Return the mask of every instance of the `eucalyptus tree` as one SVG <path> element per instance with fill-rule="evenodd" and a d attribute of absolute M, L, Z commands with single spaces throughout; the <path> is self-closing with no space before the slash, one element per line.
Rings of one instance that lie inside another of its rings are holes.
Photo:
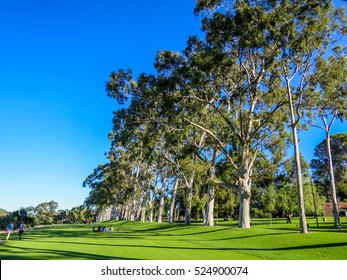
<path fill-rule="evenodd" d="M 65 219 L 67 219 L 68 214 L 69 210 L 65 209 L 66 210 L 60 209 L 57 212 L 56 218 L 57 218 L 59 224 L 62 224 Z"/>
<path fill-rule="evenodd" d="M 54 221 L 54 216 L 56 211 L 58 207 L 58 203 L 54 201 L 49 201 L 51 202 L 44 202 L 37 205 L 34 210 L 39 223 L 46 224 L 52 224 Z"/>
<path fill-rule="evenodd" d="M 336 182 L 336 190 L 338 198 L 342 201 L 345 201 L 347 198 L 347 133 L 339 133 L 331 135 L 331 154 Z M 330 186 L 329 156 L 327 152 L 326 138 L 315 147 L 314 152 L 314 157 L 312 160 L 310 165 L 313 171 L 312 177 L 314 182 L 320 187 L 323 188 L 323 193 L 328 197 L 331 192 L 327 186 Z"/>
<path fill-rule="evenodd" d="M 168 135 L 171 140 L 167 142 L 170 144 L 169 153 L 164 157 L 176 172 L 176 176 L 182 181 L 186 188 L 185 199 L 185 224 L 189 226 L 191 219 L 191 212 L 194 196 L 196 193 L 198 183 L 198 179 L 202 174 L 206 174 L 206 165 L 197 154 L 202 146 L 205 137 L 205 133 L 197 133 L 195 129 L 191 130 L 188 126 L 180 135 L 180 137 L 173 139 L 172 135 Z"/>
<path fill-rule="evenodd" d="M 148 160 L 152 160 L 154 154 L 158 162 L 158 158 L 163 158 L 174 167 L 185 184 L 187 193 L 186 214 L 186 224 L 190 224 L 190 211 L 192 200 L 193 185 L 195 176 L 194 163 L 198 160 L 196 154 L 190 159 L 190 154 L 193 148 L 201 146 L 205 137 L 204 134 L 195 130 L 187 130 L 186 126 L 178 116 L 183 107 L 179 103 L 175 103 L 172 99 L 166 98 L 167 92 L 171 90 L 172 81 L 164 75 L 157 76 L 142 74 L 134 81 L 130 70 L 118 70 L 120 71 L 111 73 L 110 80 L 106 86 L 109 96 L 116 98 L 121 105 L 130 98 L 130 105 L 126 112 L 132 116 L 129 122 L 122 122 L 122 129 L 126 128 L 129 135 L 129 127 L 128 123 L 136 127 L 145 127 L 144 145 L 151 151 L 147 153 Z M 165 188 L 165 184 L 167 179 L 167 171 L 165 171 L 161 177 L 164 185 L 161 189 L 161 198 L 159 221 L 162 213 Z M 160 169 L 164 170 L 169 168 L 162 163 Z M 194 162 L 189 165 L 190 161 Z M 185 166 L 183 171 L 182 166 Z"/>
<path fill-rule="evenodd" d="M 184 121 L 189 125 L 206 133 L 209 138 L 214 141 L 214 145 L 230 163 L 232 169 L 236 170 L 237 176 L 234 181 L 228 184 L 238 190 L 240 198 L 240 204 L 239 227 L 250 228 L 250 204 L 252 177 L 252 170 L 259 151 L 263 149 L 274 150 L 283 142 L 284 121 L 287 116 L 278 109 L 285 104 L 285 93 L 279 85 L 277 74 L 274 67 L 274 58 L 277 54 L 272 46 L 272 38 L 266 34 L 269 18 L 275 18 L 263 8 L 253 7 L 245 2 L 246 10 L 237 0 L 237 5 L 232 6 L 233 12 L 223 13 L 227 7 L 222 7 L 210 17 L 206 17 L 203 21 L 203 28 L 206 33 L 206 42 L 191 37 L 185 50 L 182 55 L 167 51 L 162 53 L 156 65 L 159 72 L 171 77 L 176 86 L 171 92 L 173 98 L 194 112 L 183 117 Z M 196 10 L 198 14 L 211 7 L 218 9 L 220 1 L 198 1 Z M 238 157 L 234 157 L 232 153 L 233 149 L 237 149 Z"/>
<path fill-rule="evenodd" d="M 340 47 L 333 48 L 334 54 L 327 59 L 322 56 L 317 57 L 316 68 L 314 73 L 310 78 L 311 85 L 313 88 L 313 93 L 309 98 L 309 117 L 307 121 L 309 125 L 322 129 L 325 133 L 325 140 L 329 170 L 329 177 L 331 197 L 334 212 L 334 228 L 342 228 L 337 203 L 337 199 L 334 166 L 331 145 L 331 130 L 335 120 L 338 119 L 343 122 L 347 117 L 347 61 L 346 52 Z M 321 120 L 321 123 L 318 123 L 317 118 Z"/>
<path fill-rule="evenodd" d="M 300 124 L 303 97 L 307 90 L 307 76 L 312 69 L 311 67 L 316 54 L 331 42 L 331 35 L 341 27 L 338 17 L 342 14 L 333 8 L 331 0 L 314 0 L 310 1 L 298 0 L 282 0 L 218 1 L 212 1 L 202 0 L 197 2 L 196 12 L 212 11 L 212 15 L 204 19 L 203 25 L 208 31 L 207 39 L 216 41 L 220 43 L 230 43 L 231 34 L 237 34 L 239 39 L 233 47 L 239 50 L 241 46 L 247 46 L 261 53 L 261 57 L 267 57 L 271 59 L 266 61 L 265 68 L 258 66 L 255 70 L 260 69 L 258 77 L 262 77 L 262 69 L 269 70 L 269 66 L 275 64 L 276 70 L 272 69 L 271 73 L 283 81 L 278 85 L 285 89 L 289 106 L 289 125 L 291 129 L 298 171 L 297 176 L 298 194 L 300 221 L 300 229 L 301 233 L 307 233 L 306 221 L 304 209 L 304 200 L 299 155 L 297 129 Z M 252 63 L 245 64 L 247 60 L 243 59 L 241 64 L 252 65 Z M 227 1 L 230 5 L 224 5 Z M 246 53 L 243 48 L 242 54 Z"/>
<path fill-rule="evenodd" d="M 74 207 L 72 209 L 67 212 L 67 217 L 71 222 L 76 223 L 81 223 L 85 221 L 86 219 L 85 212 L 86 214 L 86 208 L 82 205 Z"/>
<path fill-rule="evenodd" d="M 133 109 L 123 109 L 115 113 L 113 119 L 113 130 L 109 138 L 112 140 L 109 155 L 111 158 L 121 151 L 121 155 L 117 157 L 126 162 L 128 169 L 128 185 L 131 189 L 131 201 L 129 207 L 129 220 L 133 221 L 138 218 L 137 216 L 142 203 L 142 198 L 140 195 L 143 190 L 143 182 L 141 182 L 141 176 L 146 170 L 145 163 L 143 159 L 143 147 L 141 139 L 144 128 L 132 123 L 134 113 Z"/>
<path fill-rule="evenodd" d="M 209 178 L 208 182 L 207 191 L 207 199 L 205 217 L 205 225 L 208 226 L 213 226 L 214 224 L 214 218 L 215 196 L 215 191 L 216 182 L 215 184 L 216 176 L 216 171 L 217 159 L 220 154 L 216 147 L 211 150 L 211 156 L 210 167 L 208 171 Z"/>
<path fill-rule="evenodd" d="M 273 33 L 277 35 L 276 44 L 280 51 L 278 58 L 280 62 L 280 72 L 286 89 L 289 106 L 290 118 L 289 123 L 292 133 L 297 172 L 298 202 L 300 221 L 300 229 L 301 233 L 308 233 L 305 213 L 303 183 L 302 179 L 300 161 L 299 141 L 297 133 L 297 129 L 299 128 L 303 112 L 303 103 L 309 90 L 307 80 L 308 75 L 314 70 L 314 60 L 318 54 L 324 52 L 326 46 L 332 43 L 332 35 L 339 32 L 342 24 L 340 11 L 334 10 L 332 1 L 326 0 L 314 0 L 310 1 L 298 0 L 293 1 L 289 0 L 283 1 L 272 1 L 272 7 L 276 10 L 281 17 L 281 21 L 274 25 Z"/>
<path fill-rule="evenodd" d="M 169 222 L 171 225 L 174 221 L 174 217 L 176 201 L 177 194 L 178 188 L 180 184 L 180 180 L 179 177 L 176 177 L 175 179 L 174 188 L 172 189 L 171 200 L 170 207 L 169 218 Z"/>
<path fill-rule="evenodd" d="M 132 201 L 129 210 L 130 220 L 134 220 L 145 219 L 145 204 L 149 203 L 151 187 L 153 164 L 156 160 L 155 157 L 158 135 L 160 135 L 160 128 L 153 126 L 153 113 L 156 108 L 149 97 L 156 84 L 155 76 L 142 74 L 137 81 L 134 81 L 130 70 L 125 70 L 121 69 L 117 72 L 110 73 L 110 81 L 106 84 L 106 89 L 109 96 L 115 98 L 122 106 L 130 98 L 128 106 L 114 113 L 113 122 L 113 130 L 109 137 L 112 141 L 110 155 L 113 149 L 122 149 L 126 154 L 128 163 L 131 168 L 130 184 L 132 189 Z"/>
<path fill-rule="evenodd" d="M 113 186 L 110 182 L 111 178 L 110 173 L 110 167 L 108 163 L 104 165 L 100 165 L 85 179 L 83 183 L 83 187 L 89 187 L 91 190 L 88 197 L 85 199 L 84 204 L 88 207 L 96 207 L 96 215 L 100 218 L 105 216 L 105 212 L 108 212 L 108 219 L 110 215 L 110 206 L 115 204 L 114 198 L 117 196 L 115 194 L 116 190 L 116 186 Z"/>
<path fill-rule="evenodd" d="M 116 150 L 114 149 L 110 156 L 109 154 L 110 162 L 99 166 L 84 180 L 83 187 L 89 187 L 91 190 L 89 195 L 85 201 L 86 206 L 97 206 L 97 215 L 103 216 L 107 211 L 107 217 L 110 217 L 112 208 L 122 206 L 127 206 L 131 200 L 131 195 L 132 191 L 131 186 L 131 168 L 126 157 L 127 153 L 126 153 L 120 149 Z M 126 218 L 123 215 L 122 218 Z"/>

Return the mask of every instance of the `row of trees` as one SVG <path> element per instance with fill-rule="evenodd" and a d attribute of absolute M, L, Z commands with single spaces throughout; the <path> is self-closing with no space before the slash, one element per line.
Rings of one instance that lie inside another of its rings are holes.
<path fill-rule="evenodd" d="M 97 206 L 108 218 L 112 215 L 131 220 L 152 220 L 158 204 L 157 221 L 161 223 L 165 215 L 171 223 L 175 212 L 184 212 L 185 224 L 190 224 L 192 211 L 201 212 L 206 225 L 213 226 L 216 206 L 217 190 L 223 189 L 226 199 L 224 203 L 232 208 L 239 204 L 237 212 L 240 228 L 249 228 L 252 205 L 262 204 L 271 211 L 270 202 L 257 199 L 256 192 L 269 193 L 272 188 L 281 188 L 286 197 L 295 193 L 297 210 L 300 220 L 300 232 L 308 233 L 305 212 L 305 179 L 299 148 L 298 131 L 309 125 L 321 127 L 325 132 L 329 163 L 329 178 L 331 194 L 335 212 L 335 228 L 342 227 L 338 216 L 336 190 L 330 143 L 330 131 L 335 119 L 345 120 L 346 116 L 346 89 L 347 65 L 346 50 L 335 43 L 346 33 L 344 9 L 335 9 L 331 1 L 323 0 L 256 0 L 240 1 L 198 0 L 194 12 L 202 18 L 202 29 L 205 33 L 205 38 L 189 37 L 186 49 L 179 53 L 168 51 L 158 51 L 155 61 L 156 74 L 141 74 L 137 79 L 133 78 L 131 70 L 121 69 L 110 74 L 106 89 L 109 96 L 116 99 L 123 108 L 113 113 L 113 131 L 108 135 L 112 145 L 108 155 L 109 163 L 99 166 L 83 183 L 92 189 L 85 205 Z M 291 144 L 294 148 L 293 169 L 295 180 L 279 181 L 278 170 L 286 154 L 286 147 Z"/>
<path fill-rule="evenodd" d="M 35 207 L 31 206 L 27 207 L 21 207 L 18 211 L 8 212 L 4 209 L 0 209 L 0 224 L 2 229 L 5 229 L 7 224 L 10 222 L 13 222 L 18 225 L 23 221 L 26 224 L 31 226 L 42 225 L 56 224 L 67 223 L 81 223 L 90 220 L 94 219 L 95 215 L 95 211 L 90 208 L 85 208 L 83 205 L 75 207 L 69 210 L 58 209 L 58 203 L 54 201 L 44 202 L 39 204 Z"/>

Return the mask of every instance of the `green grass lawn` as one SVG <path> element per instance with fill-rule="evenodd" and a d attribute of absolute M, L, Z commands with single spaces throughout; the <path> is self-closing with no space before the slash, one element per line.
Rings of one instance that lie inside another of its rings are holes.
<path fill-rule="evenodd" d="M 286 224 L 286 219 L 274 219 L 271 227 L 268 219 L 252 219 L 252 229 L 238 229 L 236 221 L 219 222 L 215 227 L 206 227 L 198 223 L 188 226 L 178 224 L 170 225 L 166 224 L 114 221 L 89 225 L 63 225 L 51 226 L 26 232 L 22 241 L 14 232 L 9 240 L 0 245 L 0 260 L 13 259 L 57 260 L 62 259 L 72 260 L 76 259 L 81 260 L 89 259 L 94 260 L 120 259 L 127 260 L 201 260 L 229 259 L 244 260 L 332 260 L 347 260 L 347 229 L 334 230 L 332 220 L 321 224 L 317 227 L 314 219 L 309 218 L 310 234 L 299 234 L 298 219 L 293 219 L 293 224 Z M 92 232 L 92 226 L 104 225 L 108 226 L 112 224 L 115 232 Z M 343 224 L 346 229 L 347 224 L 344 219 Z M 5 240 L 5 233 L 0 237 Z"/>

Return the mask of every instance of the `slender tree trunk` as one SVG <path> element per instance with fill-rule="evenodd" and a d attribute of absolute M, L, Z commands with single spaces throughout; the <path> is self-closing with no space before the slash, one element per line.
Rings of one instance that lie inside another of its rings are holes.
<path fill-rule="evenodd" d="M 138 180 L 140 173 L 140 168 L 141 162 L 139 161 L 137 166 L 136 169 L 135 179 L 133 181 L 132 179 L 133 188 L 132 197 L 132 201 L 130 209 L 130 218 L 129 216 L 130 221 L 134 221 L 135 219 L 138 205 L 137 204 L 137 194 L 138 190 L 137 188 Z"/>
<path fill-rule="evenodd" d="M 170 212 L 169 223 L 172 224 L 174 220 L 174 213 L 176 198 L 177 191 L 179 183 L 179 179 L 177 176 L 174 186 L 173 193 L 171 203 Z"/>
<path fill-rule="evenodd" d="M 108 206 L 100 212 L 98 216 L 98 221 L 105 221 L 110 220 L 112 210 L 112 206 Z"/>
<path fill-rule="evenodd" d="M 142 202 L 141 217 L 141 221 L 144 222 L 146 221 L 146 210 L 148 205 L 149 210 L 151 207 L 151 180 L 148 180 L 147 185 L 147 187 L 144 191 L 144 196 L 145 196 L 143 204 Z"/>
<path fill-rule="evenodd" d="M 149 215 L 148 219 L 150 223 L 153 222 L 153 215 L 154 201 L 156 193 L 156 191 L 153 192 L 153 196 L 152 200 L 150 197 L 149 206 Z"/>
<path fill-rule="evenodd" d="M 179 224 L 181 220 L 181 214 L 180 216 L 181 212 L 182 199 L 180 197 L 177 211 L 178 220 L 177 218 L 178 222 Z"/>
<path fill-rule="evenodd" d="M 163 219 L 164 204 L 165 196 L 165 190 L 166 186 L 167 176 L 166 171 L 165 173 L 162 185 L 161 192 L 159 208 L 158 218 L 157 222 L 160 223 L 162 223 Z"/>
<path fill-rule="evenodd" d="M 122 219 L 122 211 L 123 209 L 121 205 L 118 205 L 116 209 L 117 210 L 115 219 L 118 221 L 118 220 Z"/>
<path fill-rule="evenodd" d="M 125 209 L 125 215 L 124 213 L 125 220 L 129 221 L 130 219 L 130 212 L 131 204 L 130 207 L 128 202 Z"/>
<path fill-rule="evenodd" d="M 136 201 L 137 187 L 137 183 L 135 182 L 133 182 L 133 186 L 132 199 L 130 206 L 129 215 L 129 219 L 130 221 L 134 221 L 135 220 L 136 208 Z"/>
<path fill-rule="evenodd" d="M 157 173 L 156 177 L 153 191 L 153 195 L 152 198 L 150 193 L 151 191 L 149 187 L 149 222 L 153 222 L 153 216 L 155 200 L 158 191 L 157 187 L 158 179 L 159 175 Z"/>
<path fill-rule="evenodd" d="M 202 219 L 203 217 L 203 222 L 206 223 L 206 219 L 207 221 L 206 216 L 206 211 L 205 207 L 201 209 Z"/>
<path fill-rule="evenodd" d="M 211 184 L 209 184 L 208 189 L 208 201 L 206 205 L 205 218 L 205 225 L 208 226 L 214 226 L 214 208 L 215 194 L 215 190 L 213 185 Z"/>
<path fill-rule="evenodd" d="M 205 218 L 206 216 L 205 225 L 208 226 L 214 226 L 214 207 L 215 195 L 215 191 L 213 182 L 215 178 L 215 167 L 217 155 L 217 150 L 215 149 L 213 153 L 212 163 L 211 165 L 210 172 L 209 177 L 210 175 L 211 182 L 208 186 L 208 193 L 207 191 L 208 197 L 208 201 L 206 205 L 206 213 Z"/>
<path fill-rule="evenodd" d="M 186 184 L 186 202 L 185 221 L 185 225 L 190 225 L 191 219 L 191 211 L 193 196 L 193 186 L 195 175 L 195 173 L 193 172 L 189 180 L 188 184 Z"/>
<path fill-rule="evenodd" d="M 121 216 L 121 220 L 126 220 L 127 218 L 127 205 L 124 206 L 123 204 L 122 209 Z"/>
<path fill-rule="evenodd" d="M 140 195 L 138 200 L 136 212 L 135 219 L 136 221 L 140 220 L 143 206 L 145 197 L 143 196 L 145 195 L 144 192 L 144 187 L 142 186 L 140 191 Z"/>
<path fill-rule="evenodd" d="M 331 187 L 332 203 L 333 207 L 334 223 L 334 227 L 337 228 L 342 228 L 342 227 L 339 215 L 339 211 L 338 206 L 336 193 L 335 178 L 334 173 L 332 156 L 331 149 L 331 140 L 329 131 L 326 131 L 326 146 L 329 162 L 329 167 L 330 183 Z"/>
<path fill-rule="evenodd" d="M 290 79 L 286 76 L 286 82 L 287 94 L 290 112 L 291 124 L 293 140 L 295 160 L 296 164 L 297 177 L 298 199 L 298 205 L 300 225 L 300 232 L 305 234 L 309 232 L 308 231 L 305 212 L 304 199 L 304 192 L 303 187 L 302 174 L 300 158 L 299 144 L 297 132 L 297 126 L 299 122 L 300 118 L 300 114 L 298 111 L 298 119 L 296 120 L 293 103 L 291 86 L 290 83 Z"/>
<path fill-rule="evenodd" d="M 304 192 L 303 187 L 302 174 L 300 158 L 299 146 L 296 127 L 292 127 L 293 134 L 294 146 L 295 154 L 295 158 L 297 173 L 297 177 L 298 197 L 298 206 L 300 222 L 300 232 L 303 233 L 308 233 L 306 218 L 305 212 L 304 199 Z"/>
<path fill-rule="evenodd" d="M 118 206 L 113 206 L 112 209 L 110 217 L 111 220 L 118 220 L 118 212 L 119 206 L 117 205 Z"/>
<path fill-rule="evenodd" d="M 145 222 L 146 218 L 146 209 L 143 205 L 141 208 L 141 222 Z"/>

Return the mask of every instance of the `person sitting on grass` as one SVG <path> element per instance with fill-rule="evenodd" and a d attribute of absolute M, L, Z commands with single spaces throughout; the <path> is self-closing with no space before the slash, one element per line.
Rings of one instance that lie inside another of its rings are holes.
<path fill-rule="evenodd" d="M 100 225 L 97 230 L 97 232 L 101 232 L 102 230 Z"/>
<path fill-rule="evenodd" d="M 102 227 L 102 232 L 107 232 L 107 230 L 105 226 Z"/>
<path fill-rule="evenodd" d="M 111 224 L 108 230 L 109 232 L 113 232 L 113 228 Z"/>

